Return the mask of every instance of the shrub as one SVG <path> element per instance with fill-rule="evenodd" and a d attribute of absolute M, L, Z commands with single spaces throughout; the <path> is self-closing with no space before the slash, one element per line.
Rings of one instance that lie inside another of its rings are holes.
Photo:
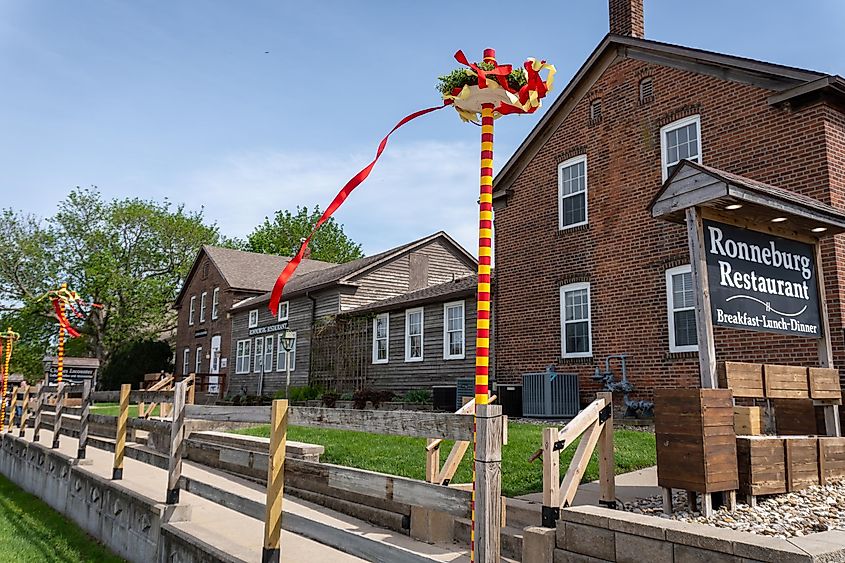
<path fill-rule="evenodd" d="M 424 389 L 415 389 L 407 392 L 401 400 L 406 403 L 432 404 L 432 396 L 431 391 Z"/>
<path fill-rule="evenodd" d="M 336 405 L 336 403 L 340 396 L 337 392 L 332 391 L 328 391 L 323 393 L 321 397 L 323 406 L 327 408 L 334 408 Z"/>
<path fill-rule="evenodd" d="M 353 399 L 353 393 L 351 392 L 346 392 L 342 394 L 341 395 L 339 400 L 344 401 L 352 401 Z"/>
<path fill-rule="evenodd" d="M 319 386 L 299 386 L 299 387 L 290 387 L 290 397 L 286 397 L 284 388 L 278 391 L 273 395 L 275 399 L 287 398 L 292 402 L 301 402 L 319 399 L 324 390 Z"/>
<path fill-rule="evenodd" d="M 373 404 L 373 408 L 377 409 L 384 402 L 392 400 L 395 395 L 391 391 L 381 390 L 377 390 L 370 388 L 364 388 L 358 390 L 353 393 L 353 407 L 357 409 L 362 409 L 366 408 L 367 403 L 370 402 Z"/>

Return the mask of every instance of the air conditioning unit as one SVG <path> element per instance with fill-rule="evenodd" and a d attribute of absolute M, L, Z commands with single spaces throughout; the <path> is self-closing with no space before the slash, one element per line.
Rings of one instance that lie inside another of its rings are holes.
<path fill-rule="evenodd" d="M 546 372 L 523 374 L 522 396 L 523 416 L 533 418 L 572 418 L 580 412 L 579 385 L 578 375 L 573 373 L 558 373 L 552 370 L 547 370 Z"/>
<path fill-rule="evenodd" d="M 438 411 L 454 412 L 454 406 L 456 402 L 456 385 L 436 385 L 432 387 L 432 400 L 434 409 Z"/>
<path fill-rule="evenodd" d="M 456 378 L 456 386 L 457 388 L 456 393 L 455 410 L 457 410 L 463 406 L 465 397 L 471 399 L 475 397 L 475 378 L 473 377 Z"/>

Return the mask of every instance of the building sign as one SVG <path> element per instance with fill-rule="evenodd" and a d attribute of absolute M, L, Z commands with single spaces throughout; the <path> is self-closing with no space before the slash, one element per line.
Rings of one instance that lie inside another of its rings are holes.
<path fill-rule="evenodd" d="M 270 333 L 277 332 L 287 329 L 288 325 L 288 321 L 284 321 L 279 323 L 271 325 L 260 327 L 250 328 L 247 335 L 252 336 Z"/>
<path fill-rule="evenodd" d="M 704 239 L 713 323 L 718 326 L 818 338 L 822 336 L 819 308 L 819 300 L 814 249 L 813 245 L 720 223 L 704 220 Z"/>

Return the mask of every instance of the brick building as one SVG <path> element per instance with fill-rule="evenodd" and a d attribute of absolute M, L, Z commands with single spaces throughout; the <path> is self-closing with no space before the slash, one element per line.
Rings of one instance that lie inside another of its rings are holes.
<path fill-rule="evenodd" d="M 227 374 L 231 372 L 230 364 L 231 322 L 229 314 L 234 304 L 271 290 L 275 280 L 290 258 L 249 252 L 204 245 L 199 251 L 191 270 L 175 302 L 178 320 L 175 341 L 175 374 L 182 375 L 192 373 L 215 374 Z M 302 261 L 295 277 L 330 267 L 334 264 L 308 259 Z"/>
<path fill-rule="evenodd" d="M 649 398 L 655 386 L 698 386 L 697 339 L 690 300 L 689 254 L 685 227 L 651 218 L 648 207 L 678 160 L 685 159 L 802 194 L 839 209 L 845 208 L 845 81 L 840 77 L 644 39 L 642 0 L 610 0 L 610 35 L 605 37 L 494 180 L 496 287 L 496 375 L 499 383 L 518 382 L 521 375 L 554 364 L 559 372 L 579 373 L 583 401 L 600 387 L 591 377 L 607 356 L 626 353 L 629 378 L 642 398 Z M 818 357 L 815 339 L 715 328 L 717 360 L 734 359 L 815 365 Z M 842 325 L 845 273 L 845 239 L 839 236 L 825 240 L 822 249 L 835 366 L 845 364 L 845 336 Z"/>

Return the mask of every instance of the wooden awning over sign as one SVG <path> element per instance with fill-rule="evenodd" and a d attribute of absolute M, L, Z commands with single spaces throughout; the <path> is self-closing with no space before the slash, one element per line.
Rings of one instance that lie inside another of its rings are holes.
<path fill-rule="evenodd" d="M 800 239 L 824 237 L 845 232 L 845 213 L 831 206 L 804 195 L 697 163 L 682 159 L 650 204 L 649 209 L 652 217 L 680 223 L 685 223 L 685 209 L 693 207 L 706 208 L 732 222 L 744 224 L 757 230 L 787 236 L 791 234 Z"/>

